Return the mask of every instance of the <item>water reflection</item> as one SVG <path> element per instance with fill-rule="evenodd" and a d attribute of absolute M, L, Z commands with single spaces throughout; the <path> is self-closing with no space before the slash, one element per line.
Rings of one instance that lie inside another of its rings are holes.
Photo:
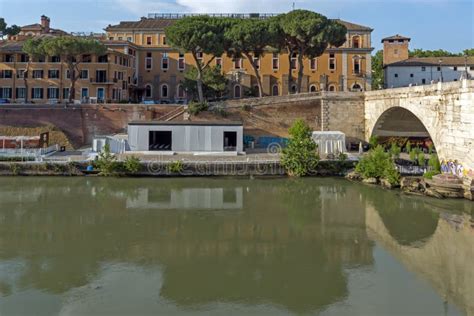
<path fill-rule="evenodd" d="M 352 284 L 354 276 L 365 272 L 371 289 L 377 292 L 376 267 L 397 261 L 429 282 L 438 294 L 427 294 L 418 304 L 430 305 L 425 311 L 439 312 L 444 300 L 456 303 L 447 310 L 471 312 L 474 278 L 474 270 L 464 263 L 473 256 L 474 243 L 471 217 L 460 211 L 472 212 L 470 204 L 462 201 L 444 202 L 414 198 L 401 198 L 393 193 L 330 179 L 278 180 L 150 179 L 5 179 L 0 179 L 0 290 L 3 298 L 0 302 L 0 312 L 13 315 L 42 310 L 44 314 L 83 313 L 146 314 L 179 312 L 254 313 L 322 313 L 351 314 L 339 303 L 372 305 L 370 294 L 354 302 L 354 297 L 368 291 Z M 377 244 L 389 253 L 379 260 Z M 419 293 L 429 292 L 423 281 L 419 281 Z M 450 208 L 460 209 L 457 213 L 447 212 Z M 403 296 L 390 299 L 403 301 Z M 31 304 L 18 304 L 19 300 Z M 416 288 L 410 295 L 417 295 Z"/>

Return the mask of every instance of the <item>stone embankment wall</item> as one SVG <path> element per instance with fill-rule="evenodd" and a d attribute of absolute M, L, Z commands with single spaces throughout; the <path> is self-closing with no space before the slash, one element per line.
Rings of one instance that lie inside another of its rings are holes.
<path fill-rule="evenodd" d="M 136 105 L 122 104 L 108 105 L 90 105 L 70 106 L 66 107 L 57 105 L 52 106 L 42 105 L 6 105 L 0 107 L 0 126 L 31 127 L 36 127 L 48 125 L 52 125 L 64 132 L 75 147 L 80 147 L 91 143 L 92 139 L 95 135 L 104 135 L 125 132 L 128 121 L 157 119 L 167 113 L 176 109 L 174 106 L 156 105 Z"/>

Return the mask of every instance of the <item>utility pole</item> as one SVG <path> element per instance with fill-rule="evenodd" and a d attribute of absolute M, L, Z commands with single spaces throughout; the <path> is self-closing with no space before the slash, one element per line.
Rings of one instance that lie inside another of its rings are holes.
<path fill-rule="evenodd" d="M 293 12 L 295 9 L 295 2 L 293 2 L 292 7 Z"/>

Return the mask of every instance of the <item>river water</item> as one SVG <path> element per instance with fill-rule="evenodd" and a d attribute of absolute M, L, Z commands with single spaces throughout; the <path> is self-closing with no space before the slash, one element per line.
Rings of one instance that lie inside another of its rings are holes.
<path fill-rule="evenodd" d="M 0 178 L 0 315 L 285 315 L 289 314 L 352 315 L 474 315 L 474 203 L 462 200 L 438 200 L 407 196 L 338 179 L 224 179 L 188 178 L 184 179 L 24 178 Z"/>

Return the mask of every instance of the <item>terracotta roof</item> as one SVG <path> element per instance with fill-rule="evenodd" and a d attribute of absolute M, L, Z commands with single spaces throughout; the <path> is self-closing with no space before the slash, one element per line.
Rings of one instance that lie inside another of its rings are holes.
<path fill-rule="evenodd" d="M 350 31 L 373 31 L 373 29 L 369 27 L 353 23 L 339 19 L 335 19 L 335 21 L 337 21 L 345 26 Z"/>
<path fill-rule="evenodd" d="M 407 66 L 439 66 L 440 64 L 443 66 L 464 66 L 466 61 L 464 56 L 460 56 L 458 57 L 433 57 L 415 58 L 411 58 L 401 61 L 389 64 L 388 66 L 392 67 L 392 66 L 396 67 Z M 467 66 L 474 66 L 474 57 L 467 57 Z M 441 64 L 440 62 L 441 59 Z"/>
<path fill-rule="evenodd" d="M 25 43 L 22 41 L 0 41 L 0 51 L 5 52 L 22 52 L 23 43 Z"/>
<path fill-rule="evenodd" d="M 43 28 L 41 24 L 36 23 L 34 24 L 23 26 L 22 25 L 21 29 L 38 30 L 42 30 Z"/>
<path fill-rule="evenodd" d="M 383 43 L 384 41 L 393 40 L 406 40 L 410 41 L 412 39 L 407 37 L 397 34 L 396 35 L 384 38 L 380 41 Z"/>
<path fill-rule="evenodd" d="M 110 25 L 104 29 L 107 31 L 126 30 L 163 30 L 167 27 L 172 25 L 178 19 L 158 18 L 143 18 L 138 21 L 123 21 L 116 25 Z M 348 30 L 353 31 L 372 31 L 371 28 L 353 23 L 338 19 L 334 19 L 344 25 Z"/>
<path fill-rule="evenodd" d="M 125 29 L 128 30 L 163 30 L 167 27 L 172 25 L 176 20 L 174 19 L 153 19 L 143 18 L 138 21 L 123 21 L 116 25 L 110 25 L 105 29 L 106 31 L 121 30 Z"/>

